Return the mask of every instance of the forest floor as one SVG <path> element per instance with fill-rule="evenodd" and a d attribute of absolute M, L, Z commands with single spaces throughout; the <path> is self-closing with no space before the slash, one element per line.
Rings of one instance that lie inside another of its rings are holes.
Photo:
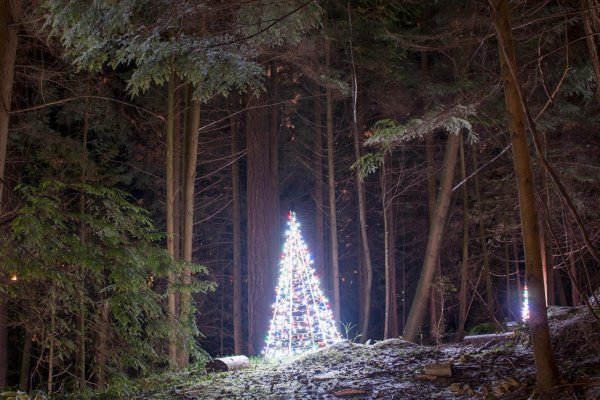
<path fill-rule="evenodd" d="M 546 398 L 534 394 L 535 370 L 528 332 L 522 327 L 510 334 L 485 336 L 467 343 L 420 346 L 397 338 L 366 345 L 344 341 L 319 351 L 278 363 L 252 362 L 250 368 L 229 372 L 205 373 L 200 376 L 189 376 L 187 382 L 150 395 L 146 392 L 144 398 L 183 400 L 250 399 L 408 399 L 529 399 Z M 585 307 L 571 308 L 551 307 L 549 314 L 554 348 L 562 378 L 561 393 L 553 398 L 558 399 L 600 399 L 600 327 Z"/>

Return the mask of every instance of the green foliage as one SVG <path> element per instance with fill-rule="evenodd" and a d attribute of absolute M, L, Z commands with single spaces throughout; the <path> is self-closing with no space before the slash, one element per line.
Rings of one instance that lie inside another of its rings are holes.
<path fill-rule="evenodd" d="M 302 0 L 283 0 L 276 2 L 254 2 L 242 3 L 237 16 L 237 24 L 240 35 L 247 39 L 252 46 L 280 46 L 286 44 L 296 45 L 302 38 L 303 33 L 310 29 L 321 27 L 321 18 L 322 10 L 317 2 Z"/>
<path fill-rule="evenodd" d="M 416 2 L 372 0 L 355 0 L 350 2 L 353 30 L 353 49 L 358 63 L 374 73 L 399 80 L 410 79 L 405 72 L 409 53 L 405 47 L 398 46 L 394 37 L 400 30 L 413 29 L 423 10 L 423 5 Z M 348 20 L 347 15 L 343 19 Z M 347 9 L 343 13 L 347 14 Z"/>
<path fill-rule="evenodd" d="M 351 167 L 352 170 L 358 168 L 359 174 L 359 179 L 364 180 L 365 177 L 375 172 L 382 164 L 384 160 L 384 154 L 383 150 L 378 152 L 373 152 L 367 153 L 354 162 Z"/>
<path fill-rule="evenodd" d="M 19 391 L 8 391 L 0 393 L 0 399 L 5 400 L 47 400 L 48 396 L 45 393 L 36 391 L 37 392 L 27 393 Z"/>
<path fill-rule="evenodd" d="M 448 108 L 437 108 L 427 113 L 424 117 L 412 119 L 403 124 L 399 124 L 391 120 L 385 120 L 379 121 L 374 125 L 373 129 L 375 133 L 365 142 L 365 146 L 390 146 L 394 144 L 431 134 L 437 131 L 444 131 L 450 134 L 457 135 L 464 132 L 474 137 L 473 127 L 468 118 L 476 115 L 476 109 L 474 105 L 466 105 L 458 104 Z"/>
<path fill-rule="evenodd" d="M 459 104 L 446 109 L 440 108 L 429 112 L 422 118 L 412 119 L 402 125 L 390 119 L 378 120 L 373 127 L 373 135 L 363 145 L 379 147 L 380 151 L 367 153 L 352 165 L 352 169 L 359 168 L 359 175 L 361 179 L 376 171 L 383 162 L 384 153 L 391 150 L 397 144 L 416 138 L 442 131 L 455 135 L 466 133 L 471 142 L 477 141 L 477 137 L 474 132 L 472 124 L 468 119 L 477 113 L 474 105 L 463 105 Z"/>
<path fill-rule="evenodd" d="M 203 100 L 218 94 L 227 95 L 232 88 L 240 90 L 257 89 L 261 72 L 260 66 L 248 60 L 251 54 L 247 46 L 238 43 L 229 35 L 208 36 L 199 29 L 191 32 L 181 32 L 181 20 L 195 17 L 201 20 L 204 11 L 201 5 L 180 4 L 164 1 L 157 2 L 144 0 L 121 2 L 91 0 L 74 2 L 62 0 L 48 0 L 44 4 L 46 22 L 50 35 L 59 37 L 69 56 L 79 68 L 97 72 L 104 66 L 132 68 L 133 72 L 128 82 L 128 88 L 134 96 L 148 89 L 151 84 L 163 85 L 173 72 L 186 82 L 192 83 L 196 88 L 195 96 Z"/>
<path fill-rule="evenodd" d="M 10 238 L 3 243 L 0 254 L 2 274 L 17 271 L 19 280 L 14 284 L 16 290 L 7 293 L 23 312 L 18 324 L 25 327 L 43 342 L 55 338 L 56 349 L 55 362 L 58 368 L 68 368 L 68 361 L 75 350 L 74 317 L 84 308 L 88 326 L 95 327 L 108 323 L 107 332 L 111 350 L 108 355 L 106 367 L 111 374 L 124 374 L 129 370 L 144 374 L 150 366 L 164 361 L 162 346 L 169 332 L 166 312 L 163 307 L 164 292 L 154 290 L 154 283 L 165 279 L 168 272 L 178 272 L 183 266 L 173 264 L 169 256 L 156 242 L 163 237 L 156 230 L 147 212 L 131 202 L 130 196 L 122 191 L 84 184 L 69 184 L 45 178 L 37 186 L 23 185 L 17 187 L 23 203 L 10 225 Z M 192 287 L 184 290 L 203 292 L 215 288 L 211 282 L 195 282 Z M 182 332 L 197 329 L 191 321 L 181 321 L 179 326 L 174 328 Z M 109 307 L 109 321 L 103 320 L 101 308 L 105 301 Z M 193 270 L 203 273 L 207 271 L 204 267 L 195 265 Z M 54 331 L 48 324 L 51 319 L 55 320 Z M 94 334 L 86 340 L 96 341 Z"/>
<path fill-rule="evenodd" d="M 562 87 L 563 95 L 569 97 L 578 97 L 582 99 L 586 102 L 589 102 L 593 100 L 595 92 L 595 84 L 592 66 L 590 62 L 573 68 L 566 78 Z"/>

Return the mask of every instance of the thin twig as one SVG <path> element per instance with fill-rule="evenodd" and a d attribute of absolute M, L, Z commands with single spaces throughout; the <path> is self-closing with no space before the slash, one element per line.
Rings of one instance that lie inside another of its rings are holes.
<path fill-rule="evenodd" d="M 501 152 L 489 161 L 477 169 L 464 179 L 458 183 L 455 187 L 452 188 L 452 192 L 453 192 L 459 188 L 482 170 L 488 166 L 503 155 L 506 152 L 511 148 L 511 144 L 508 144 Z"/>

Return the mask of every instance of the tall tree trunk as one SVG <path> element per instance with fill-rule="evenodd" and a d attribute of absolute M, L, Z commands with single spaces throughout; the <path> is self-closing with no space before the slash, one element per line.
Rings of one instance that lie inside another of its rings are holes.
<path fill-rule="evenodd" d="M 109 301 L 105 298 L 102 303 L 101 314 L 101 323 L 98 332 L 98 344 L 96 354 L 96 383 L 98 388 L 101 389 L 105 388 L 107 383 L 106 372 L 106 367 L 108 352 L 109 326 L 110 322 L 109 317 L 110 314 Z"/>
<path fill-rule="evenodd" d="M 191 263 L 193 255 L 193 234 L 194 212 L 194 199 L 196 176 L 198 146 L 200 122 L 200 104 L 199 100 L 193 97 L 193 89 L 191 85 L 188 89 L 189 97 L 189 109 L 187 113 L 188 117 L 184 134 L 184 144 L 183 151 L 184 155 L 183 172 L 183 214 L 182 249 L 183 260 L 187 263 Z M 195 325 L 195 318 L 192 312 L 192 294 L 190 289 L 192 284 L 191 269 L 189 266 L 185 266 L 183 270 L 181 279 L 184 289 L 181 294 L 181 302 L 180 319 L 186 326 L 191 327 Z M 191 338 L 188 333 L 184 338 L 178 353 L 178 361 L 179 367 L 186 367 L 189 362 L 189 349 Z"/>
<path fill-rule="evenodd" d="M 538 222 L 539 226 L 539 236 L 541 253 L 542 267 L 544 282 L 544 288 L 546 303 L 546 305 L 554 305 L 554 279 L 552 265 L 552 261 L 548 259 L 548 247 L 544 224 L 541 218 Z"/>
<path fill-rule="evenodd" d="M 270 174 L 271 181 L 270 186 L 270 206 L 268 210 L 268 218 L 271 226 L 270 247 L 270 269 L 267 282 L 268 293 L 272 293 L 277 283 L 277 273 L 279 265 L 280 237 L 281 226 L 279 192 L 279 143 L 280 121 L 279 88 L 279 79 L 278 64 L 274 63 L 270 67 L 269 97 L 270 105 L 268 109 L 270 120 L 269 122 Z M 269 312 L 267 317 L 270 322 L 270 301 L 271 297 L 267 297 L 268 308 Z"/>
<path fill-rule="evenodd" d="M 231 165 L 232 185 L 232 201 L 233 205 L 232 210 L 233 238 L 233 315 L 234 337 L 234 354 L 239 355 L 244 353 L 243 346 L 242 313 L 242 293 L 241 264 L 241 217 L 240 194 L 239 161 L 238 134 L 239 126 L 238 122 L 234 117 L 230 117 L 231 151 L 233 161 Z"/>
<path fill-rule="evenodd" d="M 79 308 L 77 318 L 77 334 L 75 355 L 77 376 L 79 381 L 79 387 L 82 388 L 86 385 L 86 348 L 85 344 L 86 338 L 86 329 L 85 282 L 85 271 L 83 266 L 78 266 L 79 292 Z M 89 123 L 87 113 L 85 113 L 83 120 L 82 141 L 81 174 L 81 182 L 84 186 L 87 181 L 87 168 L 88 158 L 87 147 Z M 83 221 L 80 225 L 79 239 L 81 244 L 84 245 L 86 241 L 86 230 Z M 86 200 L 85 195 L 81 192 L 80 197 L 80 212 L 83 216 L 87 210 L 85 206 Z"/>
<path fill-rule="evenodd" d="M 554 275 L 555 279 L 555 286 L 558 298 L 558 306 L 566 307 L 568 305 L 564 283 L 561 270 L 559 269 L 560 270 L 556 270 Z M 568 266 L 564 267 L 568 268 Z"/>
<path fill-rule="evenodd" d="M 315 159 L 313 172 L 314 182 L 315 226 L 315 236 L 313 252 L 316 269 L 318 275 L 324 278 L 327 276 L 327 270 L 325 266 L 324 239 L 324 217 L 323 208 L 324 204 L 323 181 L 323 140 L 322 117 L 322 101 L 320 98 L 320 91 L 318 85 L 315 85 L 314 96 L 314 125 L 315 123 L 313 146 L 313 151 Z"/>
<path fill-rule="evenodd" d="M 407 319 L 403 334 L 404 339 L 410 341 L 415 341 L 424 319 L 428 304 L 431 290 L 430 288 L 432 283 L 439 254 L 441 247 L 443 231 L 450 203 L 460 140 L 459 135 L 449 135 L 447 141 L 442 173 L 440 190 L 435 209 L 433 221 L 430 227 L 424 263 L 409 315 Z"/>
<path fill-rule="evenodd" d="M 360 178 L 360 172 L 358 168 L 356 170 L 356 182 L 358 198 L 359 223 L 360 235 L 361 251 L 363 263 L 363 268 L 364 290 L 361 295 L 361 299 L 363 312 L 360 322 L 360 333 L 363 341 L 368 339 L 369 324 L 370 318 L 372 280 L 372 267 L 370 251 L 366 226 L 367 225 L 366 216 L 365 192 L 364 183 Z M 356 111 L 354 111 L 354 118 L 352 126 L 354 141 L 354 146 L 355 160 L 357 161 L 361 158 L 360 149 L 360 143 L 356 118 Z"/>
<path fill-rule="evenodd" d="M 18 28 L 17 24 L 19 20 L 21 4 L 21 0 L 0 0 L 0 114 L 0 216 L 4 209 L 3 199 L 4 185 L 4 176 L 7 154 L 9 119 L 9 115 L 11 108 L 14 71 L 18 38 Z M 7 317 L 8 307 L 5 302 L 0 302 L 0 388 L 6 386 L 7 361 Z"/>
<path fill-rule="evenodd" d="M 361 251 L 364 268 L 362 275 L 363 279 L 364 290 L 362 294 L 362 317 L 360 321 L 360 334 L 363 341 L 366 341 L 368 337 L 371 307 L 372 275 L 372 264 L 367 232 L 365 193 L 364 183 L 360 176 L 360 170 L 356 167 L 356 183 L 358 198 L 359 219 Z M 355 66 L 352 39 L 352 24 L 350 8 L 350 4 L 348 2 L 348 19 L 350 30 L 350 41 L 349 45 L 352 71 L 352 128 L 354 140 L 354 151 L 356 163 L 360 160 L 361 155 L 360 148 L 360 142 L 358 130 L 357 113 L 358 90 L 357 77 Z"/>
<path fill-rule="evenodd" d="M 7 382 L 6 378 L 8 362 L 7 351 L 8 353 L 7 342 L 7 337 L 8 329 L 7 331 L 8 319 L 7 315 L 8 311 L 8 307 L 7 304 L 4 300 L 0 300 L 0 388 L 3 388 L 7 386 Z"/>
<path fill-rule="evenodd" d="M 333 96 L 331 87 L 326 86 L 326 115 L 327 137 L 328 175 L 329 220 L 330 230 L 330 236 L 331 278 L 331 285 L 333 293 L 332 307 L 334 320 L 340 322 L 341 308 L 339 278 L 339 262 L 337 232 L 337 221 L 335 179 L 334 146 L 333 107 Z M 330 71 L 330 48 L 331 46 L 330 39 L 326 39 L 325 44 L 325 57 L 326 69 Z"/>
<path fill-rule="evenodd" d="M 569 261 L 570 265 L 568 267 L 570 270 L 571 291 L 572 305 L 574 307 L 581 305 L 580 295 L 579 291 L 578 272 L 576 261 L 574 255 L 574 250 L 572 247 L 569 252 Z"/>
<path fill-rule="evenodd" d="M 427 182 L 427 198 L 429 222 L 429 229 L 433 223 L 436 201 L 436 173 L 434 165 L 434 142 L 433 135 L 427 135 L 425 139 Z M 430 337 L 437 341 L 440 333 L 438 330 L 439 312 L 439 298 L 440 294 L 435 284 L 439 279 L 441 272 L 440 258 L 437 258 L 431 288 L 431 294 L 429 300 L 429 319 Z M 421 54 L 422 70 L 427 69 L 425 56 Z"/>
<path fill-rule="evenodd" d="M 521 280 L 520 265 L 520 261 L 517 241 L 517 237 L 513 235 L 512 241 L 513 243 L 513 253 L 516 282 L 517 297 L 519 309 L 523 306 L 523 286 Z"/>
<path fill-rule="evenodd" d="M 384 339 L 393 338 L 398 337 L 397 304 L 396 299 L 397 295 L 396 284 L 395 244 L 395 220 L 393 203 L 395 199 L 387 195 L 391 191 L 390 179 L 391 175 L 389 163 L 391 156 L 387 154 L 384 158 L 381 174 L 382 202 L 384 225 L 384 252 L 385 274 L 385 296 L 386 294 L 384 325 Z"/>
<path fill-rule="evenodd" d="M 273 185 L 275 181 L 272 176 L 273 171 L 271 158 L 273 154 L 269 123 L 267 97 L 263 95 L 251 99 L 246 115 L 247 143 L 247 214 L 248 299 L 248 326 L 249 336 L 248 345 L 250 354 L 259 354 L 264 346 L 264 336 L 267 331 L 271 307 L 269 300 L 274 289 L 271 285 L 273 270 L 276 266 L 276 260 L 273 256 L 277 241 L 275 226 L 279 222 L 273 219 L 273 206 L 278 195 Z"/>
<path fill-rule="evenodd" d="M 509 251 L 508 238 L 505 238 L 504 243 L 505 272 L 506 276 L 506 281 L 505 285 L 506 289 L 506 299 L 507 315 L 509 319 L 514 318 L 514 314 L 512 308 L 512 301 L 511 280 L 510 278 L 511 274 L 510 269 Z"/>
<path fill-rule="evenodd" d="M 495 321 L 495 309 L 493 287 L 492 277 L 490 267 L 487 245 L 487 239 L 485 229 L 485 217 L 483 211 L 479 176 L 477 173 L 474 178 L 475 190 L 475 197 L 477 210 L 479 218 L 478 227 L 479 225 L 479 237 L 481 248 L 484 271 L 487 310 L 491 321 Z M 479 167 L 477 157 L 477 149 L 472 145 L 472 149 L 473 167 L 476 171 Z"/>
<path fill-rule="evenodd" d="M 596 36 L 599 33 L 594 28 L 593 24 L 594 20 L 594 13 L 599 11 L 594 9 L 598 7 L 595 0 L 580 0 L 580 9 L 582 13 L 582 19 L 588 47 L 592 64 L 596 86 L 596 99 L 600 107 L 600 53 L 598 45 L 598 40 Z"/>
<path fill-rule="evenodd" d="M 460 157 L 461 179 L 464 182 L 462 186 L 463 208 L 463 227 L 462 250 L 462 261 L 460 271 L 460 287 L 458 295 L 459 305 L 459 313 L 456 337 L 456 341 L 462 341 L 464 337 L 464 329 L 467 316 L 468 282 L 468 276 L 469 272 L 468 268 L 469 262 L 469 254 L 468 249 L 469 235 L 468 194 L 466 178 L 466 164 L 464 146 L 464 140 L 461 134 L 460 143 Z"/>
<path fill-rule="evenodd" d="M 2 45 L 0 48 L 0 215 L 3 210 L 2 206 L 4 175 L 7 154 L 8 132 L 12 97 L 12 91 L 14 76 L 14 71 L 18 38 L 18 25 L 20 18 L 21 4 L 21 0 L 0 0 L 0 42 Z M 0 383 L 4 378 L 0 376 Z"/>
<path fill-rule="evenodd" d="M 182 106 L 182 96 L 181 89 L 177 88 L 180 84 L 180 80 L 176 78 L 174 97 L 173 144 L 173 193 L 174 197 L 173 202 L 173 226 L 174 234 L 173 238 L 174 244 L 174 257 L 177 261 L 182 258 L 182 217 L 181 213 L 183 208 L 182 195 L 182 180 L 183 160 L 182 151 L 183 133 L 186 128 L 185 115 L 186 117 L 189 107 L 188 103 Z M 180 303 L 179 293 L 176 296 L 176 304 Z"/>
<path fill-rule="evenodd" d="M 513 158 L 518 190 L 521 225 L 525 251 L 526 275 L 530 301 L 530 309 L 529 324 L 531 331 L 534 356 L 537 374 L 537 386 L 542 393 L 552 392 L 558 383 L 558 370 L 556 366 L 551 343 L 545 301 L 537 216 L 535 205 L 534 183 L 530 160 L 525 123 L 525 117 L 517 73 L 518 69 L 513 44 L 509 17 L 508 0 L 489 0 L 491 10 L 499 44 L 500 63 L 504 85 L 505 99 L 512 145 Z"/>
<path fill-rule="evenodd" d="M 55 346 L 56 312 L 56 296 L 55 292 L 56 290 L 55 286 L 51 282 L 50 293 L 50 323 L 48 336 L 49 338 L 49 349 L 47 370 L 47 392 L 49 395 L 53 393 L 54 384 L 53 380 L 54 376 L 54 358 Z"/>
<path fill-rule="evenodd" d="M 174 218 L 174 201 L 175 197 L 174 168 L 174 98 L 176 82 L 175 74 L 171 73 L 168 84 L 168 101 L 167 106 L 166 139 L 167 144 L 166 155 L 166 205 L 167 251 L 173 260 L 175 259 L 175 244 L 174 237 L 175 233 Z M 176 296 L 173 288 L 176 283 L 176 275 L 172 272 L 168 272 L 168 305 L 169 327 L 170 330 L 168 343 L 169 351 L 169 362 L 172 368 L 177 366 L 177 323 Z"/>
<path fill-rule="evenodd" d="M 32 335 L 30 330 L 25 329 L 23 351 L 21 358 L 20 372 L 19 379 L 19 390 L 25 392 L 29 392 L 30 368 L 31 363 L 32 341 Z"/>

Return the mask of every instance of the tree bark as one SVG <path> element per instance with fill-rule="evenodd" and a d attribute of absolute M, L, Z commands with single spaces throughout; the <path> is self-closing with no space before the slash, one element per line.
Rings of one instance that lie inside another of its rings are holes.
<path fill-rule="evenodd" d="M 439 254 L 441 247 L 443 231 L 450 203 L 460 140 L 459 135 L 449 135 L 446 146 L 441 181 L 441 187 L 436 205 L 433 220 L 430 228 L 424 262 L 412 305 L 406 323 L 403 334 L 404 339 L 413 342 L 415 341 L 424 319 L 431 291 L 431 287 Z"/>
<path fill-rule="evenodd" d="M 7 327 L 8 317 L 7 319 L 8 307 L 4 301 L 0 301 L 0 388 L 3 388 L 7 386 L 7 382 L 6 378 L 8 361 L 7 352 L 8 352 L 7 343 L 7 334 L 8 332 Z"/>
<path fill-rule="evenodd" d="M 323 210 L 324 204 L 323 181 L 323 140 L 322 117 L 322 102 L 320 98 L 320 92 L 315 84 L 314 99 L 314 121 L 315 127 L 314 132 L 313 151 L 315 159 L 313 172 L 314 182 L 315 225 L 314 256 L 315 264 L 318 275 L 324 278 L 327 276 L 327 270 L 325 266 L 324 237 L 324 215 Z"/>
<path fill-rule="evenodd" d="M 183 202 L 184 210 L 183 217 L 182 246 L 183 260 L 187 263 L 191 263 L 193 255 L 193 233 L 194 211 L 194 200 L 200 121 L 200 104 L 199 100 L 193 97 L 192 88 L 190 84 L 189 91 L 189 109 L 187 113 L 188 117 L 184 134 L 184 146 L 183 150 L 184 154 L 183 173 Z M 184 289 L 181 294 L 181 302 L 180 319 L 186 326 L 195 324 L 195 319 L 192 313 L 192 299 L 191 286 L 192 282 L 191 269 L 188 265 L 183 268 L 181 280 Z M 187 366 L 189 362 L 189 342 L 193 339 L 187 336 L 183 338 L 181 346 L 178 353 L 178 365 L 182 368 Z"/>
<path fill-rule="evenodd" d="M 248 345 L 250 354 L 259 354 L 264 346 L 264 337 L 267 330 L 271 312 L 270 299 L 274 289 L 271 285 L 274 267 L 276 269 L 276 258 L 273 251 L 278 252 L 275 225 L 280 222 L 273 219 L 273 208 L 278 196 L 277 188 L 272 187 L 275 181 L 273 177 L 272 156 L 270 126 L 268 112 L 267 97 L 263 95 L 251 99 L 246 115 L 247 143 L 248 148 L 247 153 L 248 166 L 247 171 L 247 189 L 248 283 L 248 326 L 249 336 Z"/>
<path fill-rule="evenodd" d="M 393 338 L 398 337 L 397 304 L 395 249 L 395 237 L 394 198 L 388 196 L 390 189 L 390 170 L 389 161 L 392 156 L 386 155 L 384 158 L 381 174 L 382 202 L 384 225 L 384 252 L 385 274 L 385 296 L 386 294 L 384 325 L 384 339 Z"/>
<path fill-rule="evenodd" d="M 5 166 L 6 164 L 10 114 L 12 98 L 12 91 L 14 76 L 14 71 L 18 38 L 18 23 L 20 19 L 21 4 L 21 0 L 0 0 L 0 42 L 2 45 L 0 48 L 0 215 L 3 210 L 3 187 Z M 5 378 L 0 377 L 0 382 Z"/>
<path fill-rule="evenodd" d="M 596 86 L 596 99 L 600 107 L 600 53 L 596 36 L 599 33 L 593 29 L 594 12 L 594 8 L 597 7 L 593 0 L 580 0 L 580 7 L 584 30 L 592 64 Z"/>
<path fill-rule="evenodd" d="M 474 178 L 476 206 L 479 219 L 478 225 L 479 227 L 479 236 L 481 248 L 484 271 L 486 298 L 486 303 L 487 311 L 491 321 L 495 321 L 495 309 L 493 287 L 492 277 L 490 267 L 487 245 L 487 240 L 484 221 L 485 221 L 481 197 L 481 193 L 479 176 L 477 173 Z M 473 145 L 472 149 L 473 165 L 474 170 L 478 170 L 477 151 Z"/>
<path fill-rule="evenodd" d="M 168 84 L 168 101 L 167 106 L 166 139 L 166 205 L 167 251 L 173 260 L 175 260 L 174 223 L 174 203 L 175 195 L 174 190 L 175 186 L 174 181 L 174 110 L 175 74 L 171 73 Z M 169 362 L 172 368 L 177 366 L 177 323 L 176 296 L 173 288 L 176 282 L 176 275 L 172 272 L 168 272 L 168 307 L 169 325 L 170 331 L 168 343 L 169 353 Z"/>
<path fill-rule="evenodd" d="M 569 252 L 569 261 L 570 265 L 567 267 L 571 270 L 569 275 L 571 283 L 571 292 L 572 306 L 575 307 L 581 305 L 580 294 L 578 288 L 579 287 L 578 280 L 578 271 L 574 254 L 574 250 L 571 248 Z"/>
<path fill-rule="evenodd" d="M 456 341 L 462 341 L 464 337 L 464 329 L 467 316 L 468 282 L 468 273 L 469 255 L 468 250 L 469 232 L 468 225 L 469 221 L 468 216 L 468 193 L 466 179 L 466 164 L 464 146 L 464 140 L 461 135 L 460 142 L 460 157 L 461 179 L 464 183 L 462 186 L 463 208 L 463 227 L 462 250 L 462 261 L 460 271 L 460 287 L 458 295 L 459 305 L 459 313 L 456 337 Z"/>
<path fill-rule="evenodd" d="M 231 151 L 233 161 L 231 165 L 232 183 L 232 201 L 233 205 L 232 210 L 233 238 L 233 315 L 234 337 L 234 353 L 238 355 L 243 354 L 242 307 L 241 251 L 241 218 L 240 195 L 239 163 L 238 160 L 239 155 L 238 142 L 238 131 L 239 127 L 238 122 L 234 117 L 230 117 Z"/>
<path fill-rule="evenodd" d="M 107 384 L 106 373 L 106 367 L 108 351 L 109 327 L 109 316 L 110 314 L 109 301 L 105 298 L 102 303 L 101 316 L 101 324 L 98 333 L 98 343 L 96 355 L 96 383 L 98 388 L 101 389 L 105 388 Z"/>
<path fill-rule="evenodd" d="M 368 337 L 371 306 L 372 276 L 372 264 L 367 232 L 365 193 L 364 183 L 360 176 L 360 172 L 357 167 L 355 176 L 358 199 L 359 222 L 361 250 L 364 269 L 362 276 L 363 280 L 362 305 L 362 317 L 360 320 L 360 333 L 362 341 L 366 341 Z M 349 45 L 351 66 L 352 70 L 352 128 L 354 140 L 354 151 L 356 163 L 360 160 L 361 155 L 360 148 L 360 142 L 358 130 L 357 113 L 358 90 L 357 77 L 355 67 L 352 39 L 352 25 L 350 7 L 348 3 L 348 19 L 350 30 L 350 41 Z"/>
<path fill-rule="evenodd" d="M 509 319 L 513 318 L 514 314 L 512 308 L 512 299 L 511 282 L 510 275 L 511 277 L 510 266 L 509 253 L 508 238 L 505 238 L 504 243 L 505 272 L 506 276 L 505 284 L 506 288 L 506 299 L 507 315 Z"/>
<path fill-rule="evenodd" d="M 331 88 L 327 85 L 326 90 L 326 115 L 327 137 L 328 177 L 329 218 L 330 232 L 331 279 L 331 284 L 333 295 L 332 303 L 333 317 L 336 322 L 340 322 L 341 309 L 339 279 L 339 262 L 337 232 L 337 221 L 335 179 L 334 148 L 333 109 L 333 97 Z M 330 71 L 330 48 L 331 44 L 329 38 L 325 42 L 325 57 L 326 69 Z"/>
<path fill-rule="evenodd" d="M 568 305 L 564 283 L 562 276 L 561 270 L 557 270 L 554 275 L 555 279 L 555 286 L 558 298 L 558 306 L 562 306 L 564 307 Z M 566 269 L 569 266 L 565 266 Z"/>
<path fill-rule="evenodd" d="M 173 202 L 173 226 L 174 234 L 173 238 L 174 244 L 174 259 L 178 260 L 182 258 L 182 223 L 183 219 L 181 213 L 183 208 L 182 195 L 182 179 L 183 161 L 182 152 L 183 132 L 186 128 L 185 116 L 190 105 L 184 103 L 182 108 L 182 96 L 181 89 L 175 89 L 174 95 L 173 146 L 173 193 L 174 197 Z M 179 295 L 176 293 L 176 304 L 179 304 L 180 300 Z M 176 78 L 175 87 L 179 86 L 180 80 Z"/>
<path fill-rule="evenodd" d="M 269 311 L 267 317 L 267 327 L 270 319 L 272 295 L 277 283 L 277 273 L 279 266 L 280 237 L 281 227 L 279 192 L 279 142 L 280 122 L 279 87 L 279 77 L 278 64 L 275 63 L 270 66 L 270 82 L 269 95 L 270 107 L 268 108 L 269 116 L 269 141 L 270 155 L 269 159 L 270 167 L 270 205 L 267 216 L 270 226 L 270 268 L 267 281 L 268 291 L 271 295 L 266 298 L 267 306 Z M 286 210 L 286 217 L 289 210 Z"/>
<path fill-rule="evenodd" d="M 428 220 L 430 228 L 433 222 L 436 202 L 436 173 L 434 165 L 434 140 L 433 135 L 427 135 L 425 139 L 427 182 L 427 188 Z M 434 283 L 431 288 L 431 294 L 429 302 L 429 319 L 430 337 L 434 340 L 438 340 L 440 333 L 438 329 L 439 313 L 439 292 Z M 436 263 L 432 283 L 437 282 L 441 274 L 441 267 L 439 257 Z M 426 72 L 427 67 L 426 62 L 426 56 L 421 54 L 422 70 Z"/>
<path fill-rule="evenodd" d="M 544 292 L 538 222 L 535 204 L 534 183 L 530 160 L 525 123 L 525 117 L 517 74 L 518 69 L 513 44 L 509 17 L 508 0 L 489 0 L 491 10 L 499 44 L 499 51 L 500 63 L 504 85 L 505 99 L 512 145 L 513 159 L 518 189 L 521 225 L 524 243 L 527 281 L 530 301 L 530 312 L 529 323 L 531 331 L 534 356 L 537 374 L 537 387 L 543 393 L 551 392 L 558 383 L 558 371 L 554 357 L 550 338 Z"/>
<path fill-rule="evenodd" d="M 546 306 L 555 304 L 554 299 L 555 296 L 554 291 L 554 279 L 552 265 L 552 261 L 549 262 L 548 257 L 548 247 L 544 224 L 541 220 L 541 218 L 538 222 L 539 226 L 539 236 L 541 253 L 542 267 L 544 282 L 544 289 L 546 302 Z"/>
<path fill-rule="evenodd" d="M 47 373 L 47 391 L 48 395 L 52 394 L 54 386 L 53 382 L 54 374 L 54 361 L 55 341 L 54 337 L 56 333 L 55 331 L 56 327 L 56 302 L 55 287 L 51 282 L 50 293 L 50 323 L 48 337 L 49 343 L 49 347 Z"/>
<path fill-rule="evenodd" d="M 360 178 L 360 172 L 358 168 L 356 170 L 356 183 L 358 199 L 359 222 L 361 251 L 363 262 L 363 277 L 364 281 L 363 291 L 361 295 L 361 299 L 363 312 L 360 322 L 360 329 L 361 339 L 364 341 L 368 339 L 369 324 L 370 318 L 372 282 L 372 265 L 366 225 L 367 225 L 366 216 L 365 192 L 364 183 Z M 355 159 L 357 162 L 360 158 L 360 143 L 356 118 L 356 113 L 352 125 L 354 141 L 354 147 Z"/>
<path fill-rule="evenodd" d="M 80 389 L 84 387 L 86 383 L 86 322 L 85 289 L 85 270 L 83 266 L 78 266 L 79 294 L 78 292 L 79 311 L 77 317 L 77 334 L 75 355 L 76 369 Z M 81 182 L 84 186 L 87 181 L 87 167 L 88 159 L 87 146 L 89 123 L 87 112 L 83 118 L 82 143 L 81 172 Z M 86 229 L 83 221 L 80 225 L 79 239 L 81 244 L 84 245 L 86 241 Z M 86 202 L 85 196 L 82 192 L 80 195 L 80 212 L 82 216 L 87 211 L 85 206 Z"/>
<path fill-rule="evenodd" d="M 516 282 L 517 297 L 519 310 L 522 308 L 523 302 L 523 286 L 521 280 L 520 265 L 520 261 L 517 240 L 516 236 L 513 236 L 513 253 Z"/>
<path fill-rule="evenodd" d="M 3 200 L 4 198 L 4 174 L 7 156 L 8 135 L 9 121 L 12 98 L 12 91 L 14 76 L 14 71 L 18 38 L 18 28 L 17 24 L 20 18 L 21 1 L 17 0 L 0 0 L 0 114 L 0 214 L 1 216 L 4 208 Z M 7 323 L 7 317 L 8 307 L 6 303 L 0 301 L 0 387 L 6 387 L 7 359 L 7 336 L 8 332 Z"/>
<path fill-rule="evenodd" d="M 32 335 L 30 330 L 25 329 L 23 349 L 21 360 L 19 380 L 19 390 L 25 392 L 29 392 L 30 368 L 31 362 L 32 340 Z"/>

